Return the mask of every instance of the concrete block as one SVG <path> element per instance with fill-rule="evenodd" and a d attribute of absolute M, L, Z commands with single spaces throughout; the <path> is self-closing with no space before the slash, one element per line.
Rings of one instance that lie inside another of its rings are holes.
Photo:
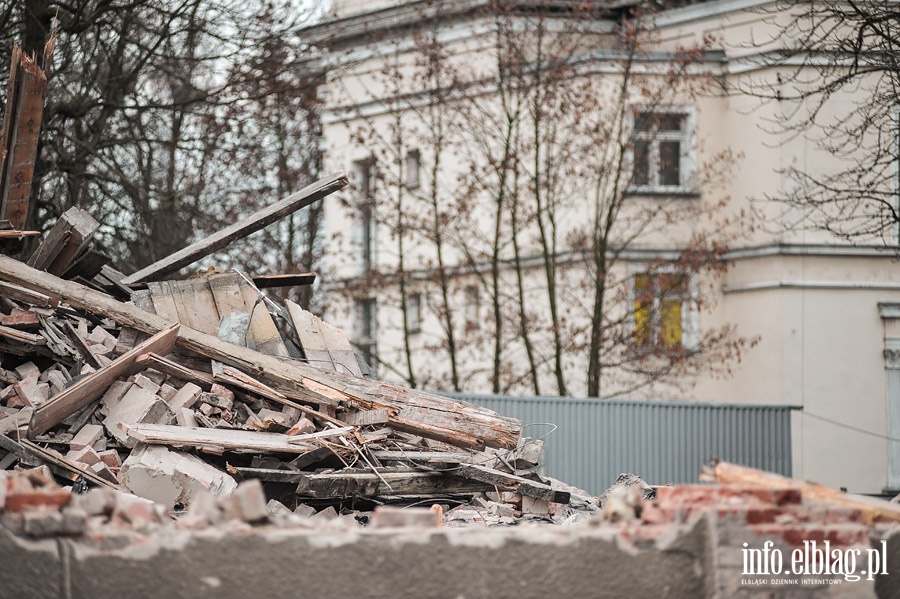
<path fill-rule="evenodd" d="M 171 405 L 171 401 L 177 393 L 177 389 L 167 383 L 163 383 L 157 393 L 158 396 Z"/>
<path fill-rule="evenodd" d="M 377 506 L 370 519 L 368 526 L 374 528 L 408 528 L 433 529 L 441 526 L 441 516 L 436 514 L 435 510 L 423 507 L 411 507 Z"/>
<path fill-rule="evenodd" d="M 95 424 L 86 424 L 81 429 L 69 443 L 70 449 L 77 450 L 87 447 L 92 447 L 100 438 L 103 433 L 103 427 Z"/>
<path fill-rule="evenodd" d="M 123 422 L 128 424 L 143 423 L 166 423 L 173 416 L 167 404 L 144 388 L 134 385 L 122 397 L 118 402 L 108 402 L 105 397 L 102 401 L 106 412 L 106 417 L 103 422 L 107 432 L 125 446 L 133 447 L 136 441 L 128 436 L 118 425 Z"/>
<path fill-rule="evenodd" d="M 108 467 L 115 470 L 121 468 L 122 463 L 118 451 L 114 449 L 110 449 L 98 453 L 100 460 Z"/>
<path fill-rule="evenodd" d="M 116 484 L 119 482 L 116 476 L 104 462 L 100 461 L 90 466 L 89 469 L 100 477 L 109 482 Z"/>
<path fill-rule="evenodd" d="M 538 499 L 526 496 L 522 496 L 521 503 L 521 510 L 523 514 L 540 515 L 545 515 L 549 514 L 549 504 L 546 500 Z"/>
<path fill-rule="evenodd" d="M 90 466 L 101 462 L 101 459 L 91 446 L 87 446 L 80 449 L 73 449 L 68 452 L 65 457 L 70 460 L 78 462 Z"/>
<path fill-rule="evenodd" d="M 92 344 L 97 344 L 106 346 L 111 350 L 115 348 L 117 342 L 116 337 L 111 334 L 98 324 L 87 337 L 86 341 Z"/>
<path fill-rule="evenodd" d="M 304 417 L 299 419 L 287 432 L 286 434 L 291 436 L 311 433 L 315 432 L 316 428 L 312 421 Z"/>
<path fill-rule="evenodd" d="M 285 427 L 288 427 L 288 421 L 286 416 L 282 412 L 264 408 L 257 413 L 257 417 L 265 423 L 268 422 Z"/>
<path fill-rule="evenodd" d="M 37 377 L 30 377 L 22 380 L 14 385 L 16 394 L 23 405 L 21 407 L 29 406 L 32 407 L 38 407 L 49 399 L 49 383 L 37 383 Z M 10 401 L 6 403 L 11 407 L 17 407 L 12 405 Z"/>
<path fill-rule="evenodd" d="M 179 426 L 190 427 L 197 427 L 198 425 L 193 409 L 183 407 L 176 410 L 175 413 L 176 421 Z"/>
<path fill-rule="evenodd" d="M 266 499 L 262 484 L 258 479 L 242 481 L 227 499 L 223 500 L 223 507 L 228 514 L 230 510 L 226 506 L 232 507 L 240 519 L 250 523 L 263 521 L 267 518 Z"/>
<path fill-rule="evenodd" d="M 31 379 L 37 380 L 41 374 L 40 370 L 34 363 L 29 361 L 18 366 L 14 369 L 20 379 L 20 380 Z"/>
<path fill-rule="evenodd" d="M 234 393 L 229 389 L 219 384 L 213 384 L 209 393 L 217 398 L 213 404 L 222 409 L 232 409 L 234 401 Z"/>
<path fill-rule="evenodd" d="M 130 377 L 131 382 L 153 394 L 157 394 L 160 388 L 160 386 L 148 377 L 140 373 L 139 373 Z"/>
<path fill-rule="evenodd" d="M 187 507 L 199 492 L 206 490 L 219 497 L 225 497 L 231 494 L 238 485 L 232 477 L 192 455 L 158 446 L 143 445 L 139 444 L 122 464 L 120 475 L 123 484 L 134 493 L 172 508 L 178 504 Z"/>
<path fill-rule="evenodd" d="M 0 563 L 4 564 L 0 570 L 0 596 L 19 599 L 45 599 L 49 597 L 63 597 L 64 571 L 57 539 L 47 539 L 33 540 L 15 536 L 4 527 L 0 526 Z"/>
<path fill-rule="evenodd" d="M 188 408 L 192 407 L 202 393 L 202 389 L 194 383 L 187 383 L 179 390 L 175 394 L 167 403 L 176 414 L 179 408 Z"/>

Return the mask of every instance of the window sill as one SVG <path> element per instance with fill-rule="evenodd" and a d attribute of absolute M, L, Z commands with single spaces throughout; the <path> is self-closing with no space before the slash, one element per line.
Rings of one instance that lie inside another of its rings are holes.
<path fill-rule="evenodd" d="M 631 188 L 624 193 L 625 197 L 668 197 L 688 199 L 697 199 L 701 197 L 701 192 L 697 190 L 691 190 L 676 188 Z"/>

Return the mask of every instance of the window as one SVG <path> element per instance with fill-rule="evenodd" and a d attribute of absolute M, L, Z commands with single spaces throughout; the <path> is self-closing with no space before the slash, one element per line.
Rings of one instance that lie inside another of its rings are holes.
<path fill-rule="evenodd" d="M 466 330 L 471 330 L 480 328 L 480 295 L 478 286 L 471 285 L 466 287 L 464 291 L 465 295 L 464 314 Z"/>
<path fill-rule="evenodd" d="M 637 111 L 634 118 L 634 140 L 632 146 L 632 187 L 645 190 L 681 188 L 686 185 L 689 172 L 690 115 L 684 112 L 650 111 Z"/>
<path fill-rule="evenodd" d="M 691 308 L 688 278 L 685 274 L 668 272 L 656 273 L 635 273 L 633 280 L 634 329 L 633 342 L 636 348 L 651 350 L 672 350 L 692 345 L 688 338 L 689 324 L 687 320 Z"/>
<path fill-rule="evenodd" d="M 405 184 L 408 189 L 414 189 L 419 187 L 420 183 L 420 169 L 421 161 L 419 149 L 408 151 L 406 158 L 406 163 L 405 170 L 406 174 L 405 179 Z"/>
<path fill-rule="evenodd" d="M 417 293 L 413 293 L 408 296 L 406 304 L 406 315 L 407 331 L 410 333 L 416 333 L 421 332 L 421 294 Z"/>
<path fill-rule="evenodd" d="M 357 301 L 356 309 L 357 313 L 356 332 L 356 340 L 355 344 L 360 352 L 364 362 L 368 365 L 369 369 L 373 374 L 376 372 L 377 360 L 377 347 L 376 343 L 377 337 L 376 300 L 373 298 L 366 298 Z"/>
<path fill-rule="evenodd" d="M 355 162 L 353 171 L 357 186 L 357 216 L 354 224 L 356 240 L 360 247 L 360 258 L 364 270 L 371 270 L 374 265 L 376 241 L 375 235 L 376 231 L 375 202 L 375 161 L 370 158 Z"/>

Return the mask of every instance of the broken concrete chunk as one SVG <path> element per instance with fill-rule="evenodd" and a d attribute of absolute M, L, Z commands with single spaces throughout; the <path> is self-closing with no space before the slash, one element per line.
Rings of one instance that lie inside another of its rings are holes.
<path fill-rule="evenodd" d="M 87 341 L 92 344 L 103 345 L 107 347 L 111 350 L 115 348 L 117 339 L 102 327 L 102 326 L 97 325 L 92 331 L 85 341 Z"/>
<path fill-rule="evenodd" d="M 162 447 L 139 444 L 122 465 L 120 476 L 123 484 L 135 494 L 151 499 L 172 508 L 177 505 L 188 506 L 196 495 L 205 489 L 220 497 L 229 496 L 238 485 L 232 477 L 192 455 Z"/>
<path fill-rule="evenodd" d="M 20 380 L 30 379 L 32 378 L 36 380 L 38 379 L 41 373 L 40 369 L 32 362 L 29 361 L 18 366 L 14 369 L 20 378 Z"/>
<path fill-rule="evenodd" d="M 90 466 L 101 462 L 101 459 L 91 446 L 86 446 L 79 449 L 74 449 L 68 452 L 65 457 L 70 460 L 78 462 Z"/>
<path fill-rule="evenodd" d="M 10 407 L 37 407 L 46 402 L 49 398 L 49 385 L 46 383 L 38 383 L 36 375 L 33 377 L 29 376 L 14 385 L 16 398 L 9 398 L 6 404 Z"/>
<path fill-rule="evenodd" d="M 193 383 L 186 383 L 168 402 L 169 406 L 176 413 L 181 408 L 188 408 L 192 407 L 202 393 L 202 389 L 197 385 Z"/>
<path fill-rule="evenodd" d="M 134 385 L 117 401 L 113 402 L 103 399 L 102 404 L 106 412 L 106 417 L 103 422 L 109 434 L 128 447 L 133 447 L 136 441 L 130 437 L 119 427 L 120 423 L 130 424 L 147 423 L 167 423 L 173 416 L 167 404 L 154 395 L 141 387 Z"/>
<path fill-rule="evenodd" d="M 198 424 L 194 414 L 194 411 L 187 407 L 183 407 L 176 410 L 175 413 L 176 421 L 179 426 L 190 427 L 197 427 Z"/>
<path fill-rule="evenodd" d="M 286 434 L 292 436 L 306 434 L 315 432 L 315 426 L 312 421 L 304 417 L 302 418 L 288 430 Z"/>
<path fill-rule="evenodd" d="M 130 377 L 131 382 L 153 394 L 157 394 L 160 388 L 160 386 L 148 377 L 139 373 Z"/>
<path fill-rule="evenodd" d="M 227 499 L 222 502 L 222 506 L 225 512 L 226 516 L 233 515 L 249 523 L 259 522 L 267 519 L 266 499 L 261 482 L 257 478 L 241 482 Z"/>
<path fill-rule="evenodd" d="M 75 450 L 79 450 L 85 447 L 92 447 L 100 438 L 103 433 L 103 427 L 95 424 L 86 424 L 81 429 L 69 443 L 70 449 Z"/>

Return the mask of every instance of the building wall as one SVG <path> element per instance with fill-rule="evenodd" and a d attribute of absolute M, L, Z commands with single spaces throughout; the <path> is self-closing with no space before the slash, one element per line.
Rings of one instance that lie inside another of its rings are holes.
<path fill-rule="evenodd" d="M 701 331 L 734 324 L 738 335 L 757 343 L 725 372 L 684 381 L 678 386 L 655 386 L 642 390 L 640 396 L 686 400 L 798 406 L 804 410 L 794 416 L 793 475 L 857 492 L 877 493 L 888 486 L 888 381 L 883 354 L 888 323 L 879 314 L 878 303 L 900 301 L 900 276 L 891 254 L 866 247 L 852 248 L 816 228 L 774 228 L 770 224 L 790 221 L 797 215 L 764 198 L 790 189 L 782 170 L 791 163 L 826 168 L 834 158 L 821 154 L 807 138 L 780 139 L 767 129 L 772 119 L 793 108 L 782 101 L 765 103 L 744 94 L 710 94 L 695 100 L 698 161 L 711 160 L 726 149 L 740 157 L 721 180 L 703 189 L 697 203 L 729 198 L 725 216 L 755 212 L 765 217 L 733 243 L 728 271 L 721 280 L 705 282 L 714 287 L 713 301 L 698 315 Z M 384 101 L 393 92 L 380 73 L 382 56 L 394 56 L 411 41 L 398 34 L 370 45 L 360 42 L 345 55 L 323 92 L 326 109 L 323 134 L 327 170 L 352 170 L 355 161 L 366 159 L 368 150 L 352 137 L 365 120 L 384 133 L 393 126 Z M 757 68 L 747 39 L 765 40 L 773 28 L 772 17 L 755 10 L 760 2 L 722 0 L 691 5 L 662 14 L 659 50 L 673 49 L 705 35 L 717 35 L 728 62 L 712 65 L 723 83 L 737 89 L 749 80 L 774 80 L 777 70 Z M 353 297 L 339 291 L 339 282 L 360 278 L 360 251 L 353 238 L 354 217 L 339 200 L 325 203 L 329 249 L 327 318 L 352 332 L 355 326 Z M 398 370 L 382 369 L 378 375 L 401 381 L 404 359 L 401 315 L 390 283 L 383 281 L 356 293 L 378 298 L 378 352 Z M 490 38 L 484 22 L 456 20 L 440 31 L 459 67 L 471 72 L 487 68 Z M 423 310 L 422 333 L 414 335 L 414 360 L 421 384 L 447 388 L 449 366 L 439 345 L 440 324 L 434 310 Z M 483 331 L 462 327 L 458 332 L 461 359 L 467 373 L 487 370 Z M 631 246 L 647 255 L 675 247 L 692 230 L 683 223 L 635 239 Z M 378 229 L 377 260 L 385 268 L 397 265 L 396 241 L 385 229 Z M 584 394 L 584 364 L 572 358 L 565 363 L 574 394 Z M 573 257 L 568 275 L 573 314 L 582 291 L 577 286 L 580 263 Z M 434 261 L 429 249 L 418 245 L 403 250 L 407 264 Z M 465 306 L 465 288 L 475 280 L 469 274 L 454 281 L 454 303 Z M 364 6 L 349 0 L 335 3 L 336 15 L 350 15 Z M 411 284 L 428 299 L 436 291 L 423 274 Z M 489 392 L 484 375 L 464 382 L 472 392 Z M 461 162 L 466 148 L 448 149 L 449 162 Z M 452 191 L 458 168 L 449 170 L 443 183 Z M 566 226 L 576 226 L 585 214 L 574 209 Z M 639 257 L 618 266 L 618 276 L 625 276 Z M 539 263 L 527 269 L 531 281 L 539 281 Z M 450 262 L 462 259 L 457 248 L 449 252 Z M 854 98 L 839 97 L 835 112 Z M 536 291 L 535 309 L 546 312 Z M 553 383 L 548 378 L 542 391 L 553 392 Z M 365 3 L 366 11 L 381 8 L 381 4 Z M 351 201 L 353 191 L 343 191 L 344 203 Z M 410 55 L 399 52 L 400 60 L 412 64 Z M 590 66 L 602 74 L 602 59 Z M 635 198 L 632 203 L 653 202 L 653 198 Z M 505 272 L 505 280 L 513 286 L 512 273 Z M 474 217 L 471 226 L 476 230 L 481 219 Z"/>

